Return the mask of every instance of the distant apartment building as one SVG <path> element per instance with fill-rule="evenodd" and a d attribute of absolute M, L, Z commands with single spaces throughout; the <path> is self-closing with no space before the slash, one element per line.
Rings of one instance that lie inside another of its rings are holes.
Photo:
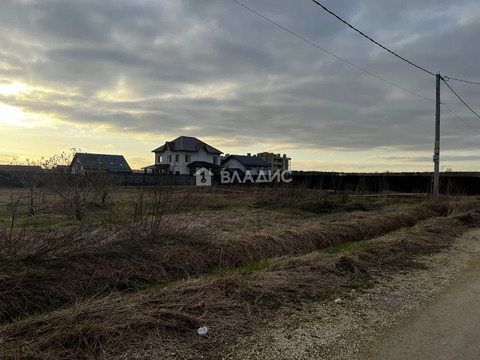
<path fill-rule="evenodd" d="M 257 156 L 267 162 L 271 165 L 271 169 L 272 171 L 281 170 L 279 171 L 286 170 L 291 170 L 291 158 L 287 157 L 286 153 L 282 155 L 278 153 L 278 154 L 266 152 L 262 152 L 264 153 L 258 153 Z"/>

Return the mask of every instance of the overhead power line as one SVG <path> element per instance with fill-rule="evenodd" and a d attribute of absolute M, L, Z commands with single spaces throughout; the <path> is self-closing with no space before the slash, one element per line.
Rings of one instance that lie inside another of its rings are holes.
<path fill-rule="evenodd" d="M 462 122 L 469 127 L 475 131 L 480 134 L 480 130 L 475 127 L 466 121 L 460 116 L 452 110 L 444 103 L 440 104 L 443 105 L 449 112 L 455 116 Z"/>
<path fill-rule="evenodd" d="M 480 85 L 480 82 L 475 82 L 462 79 L 454 78 L 455 77 L 444 76 L 444 79 L 448 81 L 449 80 L 453 80 L 466 83 L 476 85 Z"/>
<path fill-rule="evenodd" d="M 419 66 L 405 58 L 399 55 L 376 41 L 352 25 L 316 0 L 311 0 L 316 4 L 343 23 L 369 40 L 383 49 L 395 56 L 415 67 L 431 75 L 437 75 L 432 72 L 420 66 Z M 445 79 L 453 80 L 470 84 L 476 85 L 480 85 L 480 82 L 471 81 L 463 79 L 452 77 L 444 76 Z"/>
<path fill-rule="evenodd" d="M 447 82 L 445 79 L 442 79 L 447 86 L 455 95 L 468 109 L 480 119 L 480 116 L 464 101 L 453 89 Z"/>
<path fill-rule="evenodd" d="M 312 1 L 346 25 L 366 38 L 383 49 L 400 59 L 417 68 L 431 75 L 436 76 L 436 74 L 410 61 L 384 46 L 373 39 L 352 25 L 330 10 L 323 5 L 319 2 L 315 0 L 312 0 Z"/>
<path fill-rule="evenodd" d="M 258 12 L 251 8 L 236 0 L 231 0 L 240 6 L 251 12 L 281 29 L 314 47 L 325 52 L 326 53 L 347 64 L 365 73 L 389 84 L 411 94 L 422 98 L 432 102 L 436 102 L 434 100 L 398 85 L 359 66 L 331 52 L 316 44 L 304 37 L 270 19 Z"/>

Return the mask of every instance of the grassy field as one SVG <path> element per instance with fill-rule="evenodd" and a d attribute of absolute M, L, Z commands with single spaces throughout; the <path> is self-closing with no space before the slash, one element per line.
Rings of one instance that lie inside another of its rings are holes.
<path fill-rule="evenodd" d="M 95 358 L 116 359 L 215 358 L 217 353 L 232 343 L 237 335 L 252 332 L 265 321 L 275 316 L 275 309 L 330 297 L 352 287 L 360 288 L 370 284 L 370 270 L 406 268 L 418 265 L 414 258 L 449 246 L 458 235 L 470 227 L 479 225 L 479 203 L 477 198 L 444 198 L 436 203 L 424 196 L 390 196 L 366 197 L 289 187 L 259 188 L 188 188 L 163 186 L 146 188 L 114 188 L 105 193 L 74 194 L 69 199 L 47 189 L 36 188 L 34 202 L 28 189 L 0 188 L 0 359 L 60 359 Z M 71 207 L 81 206 L 82 218 L 78 221 Z M 197 328 L 207 326 L 209 330 L 205 336 L 197 335 Z M 32 217 L 32 202 L 36 209 Z"/>

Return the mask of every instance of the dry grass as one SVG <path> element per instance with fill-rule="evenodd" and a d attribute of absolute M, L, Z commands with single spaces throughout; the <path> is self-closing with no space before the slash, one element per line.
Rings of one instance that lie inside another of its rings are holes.
<path fill-rule="evenodd" d="M 303 254 L 348 242 L 353 242 L 367 240 L 405 227 L 414 226 L 417 222 L 439 214 L 438 212 L 424 205 L 419 206 L 391 207 L 381 212 L 343 214 L 313 221 L 309 221 L 307 225 L 303 223 L 292 224 L 292 226 L 282 226 L 277 224 L 278 230 L 258 231 L 253 234 L 247 234 L 219 248 L 212 247 L 208 257 L 212 259 L 219 259 L 218 266 L 224 268 L 240 266 L 266 258 L 296 254 Z"/>
<path fill-rule="evenodd" d="M 254 189 L 254 194 L 235 193 L 233 211 L 224 192 L 182 189 L 172 194 L 164 189 L 151 189 L 143 194 L 124 192 L 108 215 L 112 221 L 27 228 L 28 235 L 18 232 L 20 248 L 14 256 L 4 253 L 0 267 L 0 322 L 0 358 L 64 359 L 87 358 L 140 358 L 149 359 L 214 357 L 215 350 L 241 331 L 251 331 L 256 324 L 274 315 L 273 309 L 307 299 L 326 298 L 348 286 L 357 286 L 369 278 L 367 269 L 384 267 L 413 266 L 415 257 L 448 246 L 456 235 L 470 225 L 478 223 L 477 203 L 461 200 L 440 203 L 364 202 L 357 199 L 352 207 L 348 198 L 342 198 L 332 214 L 323 215 L 324 194 L 312 192 L 302 195 L 296 189 L 278 190 L 278 197 L 286 196 L 285 206 L 278 210 L 271 203 L 260 205 L 257 200 L 271 190 Z M 204 338 L 194 332 L 201 325 L 209 326 L 210 331 Z M 316 252 L 328 248 L 330 253 Z M 306 203 L 309 211 L 301 210 Z M 255 201 L 253 209 L 247 205 Z"/>
<path fill-rule="evenodd" d="M 274 315 L 274 309 L 279 306 L 292 306 L 303 299 L 321 299 L 336 295 L 345 287 L 358 286 L 369 279 L 368 270 L 372 268 L 403 267 L 412 264 L 416 257 L 449 246 L 457 235 L 473 223 L 478 224 L 478 211 L 460 213 L 440 219 L 432 218 L 415 227 L 366 242 L 346 253 L 330 254 L 315 252 L 307 255 L 273 259 L 263 270 L 251 271 L 247 269 L 222 273 L 216 276 L 182 281 L 162 287 L 122 296 L 110 296 L 95 300 L 90 300 L 74 306 L 0 327 L 0 337 L 3 341 L 0 353 L 1 357 L 42 359 L 61 358 L 65 359 L 88 358 L 130 358 L 153 359 L 178 358 L 215 358 L 216 351 L 241 332 L 253 330 L 260 322 Z M 209 327 L 209 334 L 204 337 L 196 335 L 196 328 L 204 325 Z"/>
<path fill-rule="evenodd" d="M 334 256 L 325 255 L 315 259 L 316 269 L 306 274 L 302 267 L 290 267 L 276 272 L 254 273 L 247 274 L 239 272 L 212 278 L 186 281 L 158 290 L 153 290 L 125 297 L 109 297 L 94 301 L 89 301 L 73 307 L 5 326 L 0 333 L 5 342 L 3 355 L 7 354 L 22 357 L 34 356 L 39 359 L 56 358 L 101 357 L 109 358 L 114 355 L 132 352 L 132 343 L 141 348 L 155 345 L 158 358 L 166 357 L 165 349 L 171 351 L 175 341 L 183 341 L 186 346 L 182 346 L 184 354 L 192 355 L 202 349 L 202 344 L 209 347 L 214 343 L 218 344 L 238 330 L 249 328 L 256 317 L 266 315 L 273 305 L 278 306 L 285 294 L 302 292 L 310 296 L 314 293 L 323 296 L 341 284 L 335 274 L 342 276 L 357 267 L 355 258 L 348 256 Z M 197 328 L 205 324 L 209 325 L 208 345 L 194 333 Z M 313 287 L 312 281 L 323 275 L 321 287 Z M 353 273 L 361 272 L 360 268 Z"/>
<path fill-rule="evenodd" d="M 233 241 L 215 243 L 185 238 L 180 241 L 175 236 L 169 240 L 166 234 L 159 231 L 148 236 L 127 237 L 106 231 L 93 233 L 95 228 L 78 232 L 65 233 L 55 241 L 45 242 L 52 248 L 58 243 L 63 252 L 58 251 L 48 257 L 31 256 L 19 261 L 4 262 L 3 275 L 0 279 L 0 322 L 7 322 L 39 312 L 43 312 L 90 298 L 115 292 L 130 291 L 151 285 L 183 278 L 208 274 L 216 269 L 225 269 L 244 266 L 268 258 L 307 253 L 343 243 L 367 240 L 407 226 L 413 226 L 419 221 L 438 214 L 424 205 L 401 208 L 390 208 L 382 212 L 363 213 L 331 216 L 323 220 L 310 221 L 310 225 L 304 228 L 297 224 L 295 228 L 281 227 L 275 231 L 262 231 L 254 233 L 247 233 Z M 36 254 L 45 254 L 41 247 Z"/>

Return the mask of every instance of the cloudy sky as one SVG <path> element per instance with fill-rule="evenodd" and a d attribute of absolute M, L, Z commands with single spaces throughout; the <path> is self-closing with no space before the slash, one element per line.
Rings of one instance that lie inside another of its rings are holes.
<path fill-rule="evenodd" d="M 310 42 L 304 41 L 231 0 L 0 0 L 0 163 L 10 163 L 15 155 L 20 159 L 51 156 L 75 148 L 94 153 L 123 154 L 134 169 L 154 163 L 151 150 L 181 135 L 195 136 L 226 153 L 242 154 L 269 151 L 289 154 L 294 170 L 347 171 L 433 171 L 435 77 L 396 58 L 353 31 L 309 0 L 239 0 L 242 4 Z M 480 83 L 480 2 L 476 0 L 320 0 L 324 5 L 390 49 L 431 72 Z M 442 82 L 441 169 L 480 171 L 480 119 L 470 112 Z M 480 114 L 480 86 L 449 80 L 449 84 L 473 110 Z"/>

